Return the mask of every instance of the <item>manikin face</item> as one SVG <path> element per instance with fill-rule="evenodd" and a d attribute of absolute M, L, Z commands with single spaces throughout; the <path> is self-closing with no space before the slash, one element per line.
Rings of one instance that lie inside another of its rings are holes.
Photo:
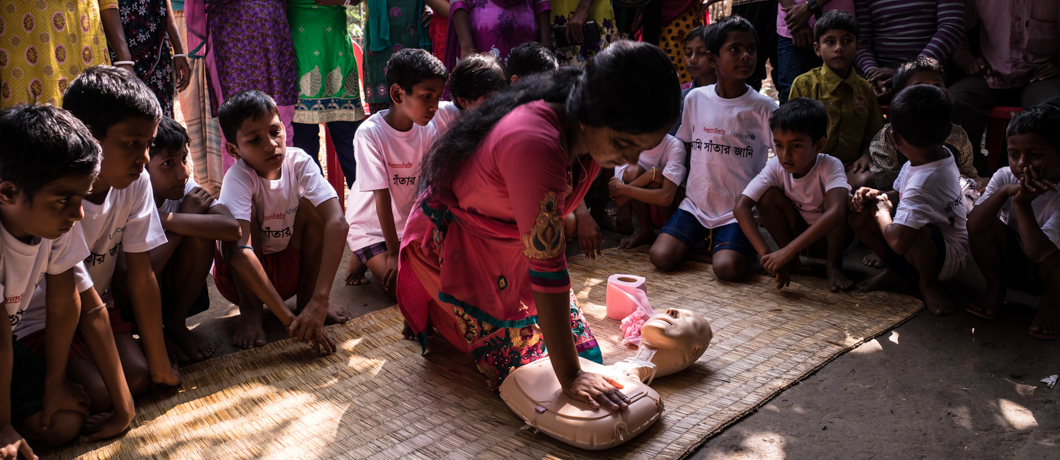
<path fill-rule="evenodd" d="M 685 349 L 690 350 L 700 347 L 704 347 L 709 343 L 712 334 L 709 323 L 700 315 L 689 310 L 670 308 L 666 312 L 655 314 L 643 324 L 641 333 L 644 343 L 655 348 L 668 350 L 677 349 Z"/>

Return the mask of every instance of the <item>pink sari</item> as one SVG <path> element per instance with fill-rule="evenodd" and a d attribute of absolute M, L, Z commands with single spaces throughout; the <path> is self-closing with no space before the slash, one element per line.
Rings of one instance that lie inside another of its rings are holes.
<path fill-rule="evenodd" d="M 539 330 L 533 293 L 571 293 L 570 316 L 577 352 L 581 356 L 601 363 L 600 350 L 574 299 L 567 270 L 562 220 L 583 198 L 601 166 L 587 158 L 572 171 L 561 143 L 560 119 L 546 103 L 539 101 L 520 106 L 503 118 L 486 137 L 462 171 L 449 197 L 432 197 L 425 194 L 407 222 L 402 240 L 398 282 L 399 307 L 413 331 L 422 338 L 429 322 L 456 347 L 469 352 L 494 392 L 512 369 L 548 356 Z"/>

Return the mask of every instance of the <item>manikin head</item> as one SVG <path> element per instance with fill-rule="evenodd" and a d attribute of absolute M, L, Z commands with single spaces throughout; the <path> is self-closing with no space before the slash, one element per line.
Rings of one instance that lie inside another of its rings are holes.
<path fill-rule="evenodd" d="M 651 361 L 657 366 L 656 377 L 672 374 L 688 367 L 701 357 L 712 339 L 712 332 L 709 322 L 696 312 L 684 309 L 670 308 L 664 312 L 655 314 L 644 323 L 641 330 L 641 335 L 643 346 L 655 351 Z"/>

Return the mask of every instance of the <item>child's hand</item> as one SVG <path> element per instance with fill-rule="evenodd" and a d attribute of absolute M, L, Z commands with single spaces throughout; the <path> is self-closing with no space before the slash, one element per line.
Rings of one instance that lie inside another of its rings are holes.
<path fill-rule="evenodd" d="M 321 300 L 314 297 L 288 327 L 289 336 L 298 338 L 300 341 L 309 343 L 320 351 L 322 346 L 324 353 L 330 354 L 334 351 L 333 343 L 329 340 L 323 330 L 323 326 L 327 313 L 329 303 L 327 299 Z"/>
<path fill-rule="evenodd" d="M 1043 168 L 1037 168 L 1029 166 L 1023 168 L 1023 175 L 1020 179 L 1020 188 L 1014 197 L 1014 202 L 1025 204 L 1030 204 L 1033 200 L 1049 191 L 1056 191 L 1056 184 L 1042 177 L 1044 175 Z"/>
<path fill-rule="evenodd" d="M 1020 190 L 1023 185 L 1019 182 L 1015 182 L 1017 183 L 1007 184 L 1001 188 L 1000 192 L 1010 197 L 1014 197 Z"/>
<path fill-rule="evenodd" d="M 91 401 L 81 385 L 64 380 L 59 386 L 49 388 L 45 388 L 43 403 L 43 410 L 41 418 L 41 425 L 44 430 L 48 430 L 50 427 L 52 415 L 60 411 L 66 410 L 80 413 L 87 417 L 90 413 L 89 409 L 89 405 Z"/>
<path fill-rule="evenodd" d="M 985 190 L 989 183 L 990 179 L 988 176 L 983 178 L 973 179 L 976 183 L 976 191 L 981 194 L 985 192 Z"/>
<path fill-rule="evenodd" d="M 770 275 L 776 275 L 781 270 L 792 260 L 792 255 L 784 248 L 781 249 L 762 256 L 761 263 Z"/>
<path fill-rule="evenodd" d="M 876 198 L 877 212 L 884 212 L 889 215 L 893 205 L 890 201 L 888 195 L 884 193 L 879 193 Z"/>
<path fill-rule="evenodd" d="M 611 198 L 615 198 L 620 197 L 624 195 L 626 185 L 622 183 L 621 179 L 617 177 L 612 177 L 608 183 L 609 195 Z"/>
<path fill-rule="evenodd" d="M 34 460 L 38 459 L 31 448 L 28 443 L 9 423 L 0 428 L 0 459 L 7 460 L 17 460 L 19 453 L 27 459 Z"/>
<path fill-rule="evenodd" d="M 868 153 L 862 155 L 850 165 L 846 168 L 847 172 L 852 172 L 856 174 L 858 173 L 867 172 L 871 170 L 871 159 Z"/>
<path fill-rule="evenodd" d="M 781 268 L 776 272 L 775 277 L 776 287 L 778 290 L 790 286 L 790 274 L 786 268 Z"/>
<path fill-rule="evenodd" d="M 187 193 L 182 200 L 178 210 L 179 213 L 194 214 L 203 214 L 208 210 L 211 204 L 215 201 L 212 195 L 211 195 L 200 187 L 196 187 Z"/>
<path fill-rule="evenodd" d="M 859 213 L 863 211 L 865 203 L 876 199 L 876 198 L 881 192 L 878 190 L 867 187 L 862 187 L 853 193 L 850 205 L 850 209 L 855 212 Z"/>
<path fill-rule="evenodd" d="M 386 256 L 386 271 L 382 279 L 382 283 L 384 287 L 388 292 L 393 290 L 396 285 L 398 270 L 398 257 L 397 253 L 391 254 L 388 252 Z"/>
<path fill-rule="evenodd" d="M 115 412 L 107 412 L 94 415 L 86 419 L 83 430 L 86 434 L 80 441 L 87 443 L 93 442 L 110 438 L 120 435 L 128 428 L 135 414 L 119 414 Z"/>

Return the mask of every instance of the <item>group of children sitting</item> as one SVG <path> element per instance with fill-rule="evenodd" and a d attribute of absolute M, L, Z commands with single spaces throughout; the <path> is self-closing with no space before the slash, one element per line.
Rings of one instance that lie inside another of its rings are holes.
<path fill-rule="evenodd" d="M 350 314 L 328 300 L 346 242 L 353 253 L 346 275 L 347 284 L 367 284 L 366 270 L 389 295 L 395 296 L 400 235 L 421 190 L 420 165 L 432 144 L 467 110 L 519 79 L 558 68 L 549 49 L 531 42 L 514 49 L 506 68 L 487 54 L 462 60 L 451 72 L 426 51 L 410 49 L 395 53 L 385 69 L 393 106 L 364 121 L 354 140 L 357 167 L 344 218 L 338 195 L 306 152 L 289 146 L 274 100 L 256 90 L 236 94 L 219 108 L 226 152 L 238 160 L 226 175 L 218 200 L 197 186 L 187 172 L 187 134 L 179 124 L 163 117 L 153 94 L 131 74 L 113 67 L 90 67 L 68 86 L 62 108 L 23 105 L 0 113 L 0 284 L 10 321 L 0 336 L 0 393 L 12 395 L 0 408 L 0 446 L 17 447 L 22 435 L 55 445 L 85 434 L 88 441 L 120 434 L 134 418 L 133 398 L 154 383 L 176 385 L 182 382 L 177 362 L 207 358 L 216 348 L 190 333 L 185 318 L 209 307 L 206 279 L 212 266 L 217 290 L 241 311 L 232 343 L 244 348 L 264 345 L 263 305 L 287 327 L 289 334 L 328 354 L 337 348 L 322 325 L 346 320 Z M 814 48 L 825 64 L 795 80 L 791 101 L 781 106 L 744 84 L 756 65 L 758 36 L 749 21 L 733 16 L 689 32 L 686 43 L 686 66 L 696 80 L 684 89 L 682 114 L 671 135 L 633 164 L 617 167 L 606 188 L 618 207 L 618 228 L 631 234 L 634 215 L 640 229 L 621 244 L 630 248 L 652 241 L 650 261 L 666 271 L 692 253 L 711 261 L 718 280 L 740 281 L 760 255 L 762 267 L 784 288 L 792 271 L 822 259 L 833 292 L 853 287 L 841 264 L 856 235 L 876 256 L 865 261 L 887 269 L 857 286 L 866 291 L 915 280 L 930 311 L 946 315 L 954 306 L 939 284 L 964 269 L 969 251 L 987 280 L 987 292 L 967 310 L 994 319 L 1010 285 L 1042 295 L 1038 315 L 1028 331 L 1037 338 L 1060 338 L 1060 199 L 1054 186 L 1060 178 L 1060 110 L 1035 107 L 1014 117 L 1008 131 L 1008 164 L 986 181 L 972 169 L 970 139 L 950 122 L 951 107 L 939 63 L 924 56 L 901 65 L 893 79 L 896 92 L 886 125 L 869 83 L 851 67 L 857 44 L 857 23 L 848 13 L 829 11 L 816 23 Z M 565 232 L 590 253 L 596 224 L 584 202 L 565 221 Z M 759 221 L 778 246 L 774 251 L 759 229 Z M 454 103 L 439 101 L 447 87 Z M 297 295 L 294 311 L 284 302 Z"/>

